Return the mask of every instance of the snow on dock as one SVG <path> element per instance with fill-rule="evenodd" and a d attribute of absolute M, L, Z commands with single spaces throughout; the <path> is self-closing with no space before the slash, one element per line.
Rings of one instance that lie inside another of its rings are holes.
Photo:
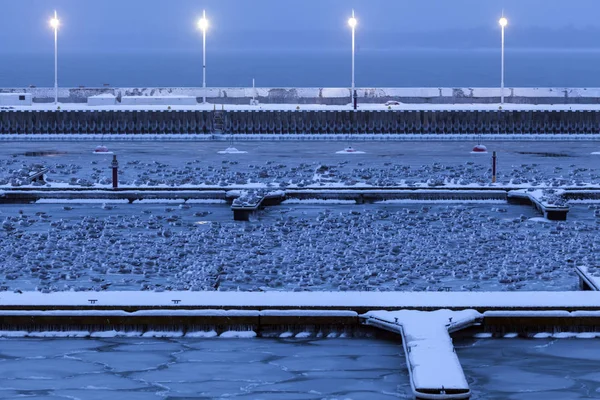
<path fill-rule="evenodd" d="M 508 200 L 524 200 L 529 202 L 536 207 L 539 211 L 543 213 L 545 218 L 549 220 L 566 220 L 569 208 L 564 197 L 566 191 L 562 189 L 538 189 L 528 188 L 530 189 L 525 189 L 510 191 L 508 194 Z"/>
<path fill-rule="evenodd" d="M 439 310 L 431 312 L 424 312 L 408 310 L 400 311 L 373 311 L 361 316 L 367 324 L 401 334 L 407 362 L 412 390 L 417 399 L 465 399 L 470 397 L 471 392 L 454 348 L 449 332 L 461 329 L 475 323 L 481 319 L 481 314 L 473 310 L 454 311 L 448 310 Z"/>
<path fill-rule="evenodd" d="M 596 311 L 600 310 L 600 293 L 588 291 L 576 292 L 391 292 L 294 292 L 278 291 L 256 292 L 184 291 L 167 291 L 161 292 L 136 291 L 84 292 L 54 292 L 50 293 L 32 292 L 0 292 L 0 310 L 37 309 L 118 309 L 130 311 L 154 308 L 195 309 L 237 309 L 244 310 L 293 309 L 350 310 L 364 313 L 373 310 L 401 310 L 474 309 L 480 312 L 495 310 L 567 310 Z"/>
<path fill-rule="evenodd" d="M 576 272 L 579 278 L 580 282 L 580 289 L 585 290 L 600 291 L 600 277 L 597 272 L 592 270 L 586 266 L 576 266 Z"/>

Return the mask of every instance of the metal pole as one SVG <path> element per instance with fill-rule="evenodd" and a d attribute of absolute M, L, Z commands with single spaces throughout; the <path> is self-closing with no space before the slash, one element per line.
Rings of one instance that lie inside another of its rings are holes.
<path fill-rule="evenodd" d="M 203 29 L 203 103 L 206 103 L 206 29 Z M 203 17 L 205 21 L 206 19 L 206 13 L 204 9 L 203 11 Z"/>
<path fill-rule="evenodd" d="M 352 26 L 352 78 L 351 97 L 353 97 L 355 92 L 355 26 Z M 352 18 L 355 18 L 355 14 L 353 9 L 352 12 Z M 356 109 L 356 105 L 355 104 L 354 109 Z"/>
<path fill-rule="evenodd" d="M 55 55 L 55 104 L 59 103 L 58 102 L 58 54 L 57 56 L 58 48 L 58 26 L 55 26 L 55 49 L 54 47 Z M 55 10 L 55 14 L 54 16 L 57 21 L 58 17 L 57 19 L 57 13 Z"/>
<path fill-rule="evenodd" d="M 501 33 L 501 104 L 504 104 L 504 56 L 505 36 L 505 28 L 506 27 L 502 26 Z"/>
<path fill-rule="evenodd" d="M 118 165 L 117 156 L 113 154 L 113 159 L 111 163 L 112 171 L 113 189 L 117 189 L 118 187 Z"/>
<path fill-rule="evenodd" d="M 492 183 L 496 183 L 497 162 L 497 160 L 496 151 L 493 152 L 492 161 Z"/>

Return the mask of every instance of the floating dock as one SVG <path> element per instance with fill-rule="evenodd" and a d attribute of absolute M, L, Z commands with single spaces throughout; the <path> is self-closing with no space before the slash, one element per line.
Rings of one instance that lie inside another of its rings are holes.
<path fill-rule="evenodd" d="M 247 221 L 251 214 L 264 207 L 278 205 L 286 201 L 327 201 L 331 200 L 352 202 L 359 204 L 394 202 L 418 202 L 441 201 L 468 202 L 488 201 L 515 203 L 532 205 L 549 220 L 566 220 L 569 209 L 567 198 L 575 198 L 580 201 L 588 198 L 597 199 L 599 191 L 595 188 L 585 189 L 562 189 L 555 197 L 565 204 L 550 204 L 544 197 L 542 187 L 533 192 L 513 187 L 488 186 L 476 187 L 433 187 L 429 188 L 401 187 L 328 187 L 308 187 L 273 191 L 262 188 L 234 187 L 202 187 L 178 189 L 174 188 L 132 187 L 125 187 L 117 189 L 72 187 L 58 188 L 35 186 L 6 188 L 0 191 L 0 204 L 24 204 L 38 202 L 75 202 L 79 199 L 83 202 L 120 201 L 134 203 L 148 200 L 153 201 L 165 200 L 169 201 L 231 203 L 235 220 Z"/>

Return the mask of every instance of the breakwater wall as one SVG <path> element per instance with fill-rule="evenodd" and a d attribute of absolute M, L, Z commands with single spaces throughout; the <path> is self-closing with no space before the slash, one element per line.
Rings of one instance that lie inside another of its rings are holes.
<path fill-rule="evenodd" d="M 393 110 L 379 111 L 304 111 L 300 110 L 288 111 L 232 111 L 154 110 L 7 110 L 0 112 L 0 134 L 206 134 L 219 133 L 242 134 L 342 134 L 361 133 L 384 134 L 596 134 L 600 132 L 600 111 L 575 110 L 571 111 L 487 111 L 481 110 L 459 111 L 450 110 L 406 111 Z"/>
<path fill-rule="evenodd" d="M 77 88 L 59 88 L 59 99 L 60 103 L 86 103 L 88 97 L 106 94 L 114 95 L 119 103 L 124 96 L 189 96 L 196 97 L 199 103 L 205 94 L 209 103 L 224 104 L 239 104 L 248 105 L 253 98 L 264 104 L 305 104 L 344 105 L 351 102 L 351 92 L 349 88 L 242 88 L 238 87 L 222 88 L 205 88 L 182 87 L 146 88 L 81 87 Z M 423 104 L 445 104 L 500 103 L 500 88 L 434 88 L 357 88 L 358 103 L 383 103 L 392 100 L 404 103 Z M 562 88 L 505 88 L 505 102 L 515 104 L 600 104 L 600 88 Z M 32 95 L 33 103 L 54 103 L 54 88 L 31 88 L 0 88 L 0 93 L 27 93 Z"/>

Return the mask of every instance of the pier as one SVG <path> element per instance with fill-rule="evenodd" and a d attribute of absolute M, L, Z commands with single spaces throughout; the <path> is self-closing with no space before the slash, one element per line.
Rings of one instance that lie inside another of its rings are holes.
<path fill-rule="evenodd" d="M 576 273 L 579 278 L 579 284 L 580 290 L 589 291 L 600 291 L 600 278 L 591 272 L 587 266 L 576 266 Z"/>
<path fill-rule="evenodd" d="M 545 195 L 544 191 L 540 189 L 535 190 L 517 190 L 508 192 L 507 197 L 509 203 L 524 204 L 531 204 L 549 220 L 562 221 L 566 220 L 569 208 L 565 201 L 563 201 L 566 196 L 564 190 L 555 191 L 557 194 Z M 581 191 L 577 196 L 579 199 L 583 198 Z M 597 195 L 594 193 L 589 193 L 592 198 Z"/>
<path fill-rule="evenodd" d="M 533 205 L 547 220 L 566 221 L 569 208 L 566 199 L 571 198 L 579 200 L 596 199 L 600 191 L 595 189 L 566 188 L 556 195 L 565 200 L 564 204 L 549 203 L 541 187 L 533 191 L 516 188 L 495 186 L 483 187 L 432 187 L 428 188 L 402 187 L 332 187 L 328 188 L 310 187 L 271 191 L 262 188 L 252 189 L 242 186 L 223 187 L 169 188 L 138 187 L 132 188 L 123 187 L 118 189 L 72 187 L 72 188 L 35 187 L 4 188 L 0 193 L 0 204 L 24 204 L 38 202 L 57 202 L 120 201 L 131 203 L 148 201 L 178 201 L 182 203 L 198 201 L 218 203 L 230 203 L 235 221 L 248 221 L 250 215 L 265 207 L 307 201 L 348 201 L 357 204 L 367 204 L 391 202 L 422 202 L 439 201 L 468 202 L 491 201 Z"/>

